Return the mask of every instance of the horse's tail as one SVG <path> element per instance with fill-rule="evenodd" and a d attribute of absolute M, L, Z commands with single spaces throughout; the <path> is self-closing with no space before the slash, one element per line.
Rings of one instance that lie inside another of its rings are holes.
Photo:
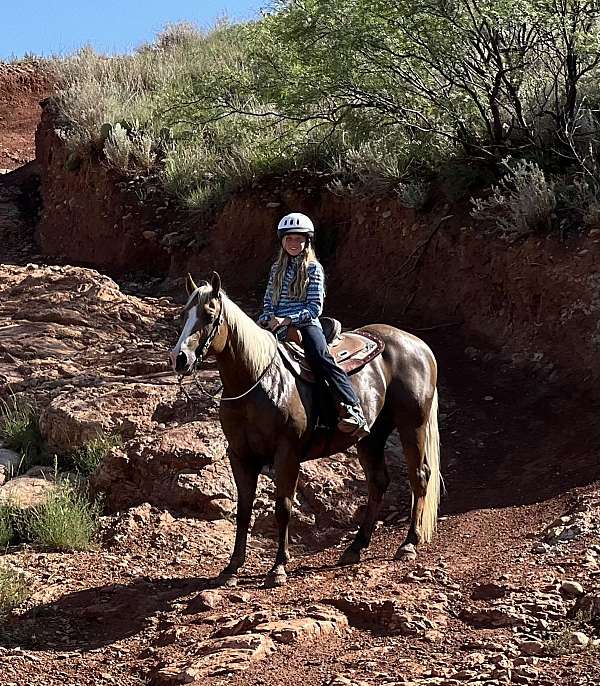
<path fill-rule="evenodd" d="M 425 429 L 425 456 L 430 472 L 420 528 L 423 541 L 430 542 L 436 529 L 442 481 L 440 471 L 440 445 L 438 425 L 438 394 L 436 388 L 434 392 L 429 415 Z"/>

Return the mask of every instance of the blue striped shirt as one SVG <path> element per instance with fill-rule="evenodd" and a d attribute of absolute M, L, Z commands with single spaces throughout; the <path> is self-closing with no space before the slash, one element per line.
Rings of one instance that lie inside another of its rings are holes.
<path fill-rule="evenodd" d="M 321 327 L 318 317 L 322 314 L 325 294 L 324 281 L 324 270 L 318 261 L 311 262 L 308 267 L 308 283 L 305 300 L 299 300 L 292 297 L 289 292 L 292 283 L 296 275 L 299 259 L 293 257 L 289 262 L 283 281 L 281 294 L 277 305 L 273 305 L 273 284 L 276 271 L 276 263 L 271 269 L 263 304 L 263 313 L 259 319 L 265 321 L 273 316 L 289 318 L 294 326 L 299 327 L 311 324 Z"/>

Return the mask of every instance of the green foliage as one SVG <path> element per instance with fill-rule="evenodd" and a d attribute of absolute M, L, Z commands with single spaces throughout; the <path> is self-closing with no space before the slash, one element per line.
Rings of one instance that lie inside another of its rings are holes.
<path fill-rule="evenodd" d="M 28 539 L 36 544 L 59 550 L 86 550 L 91 547 L 99 525 L 99 504 L 92 503 L 69 483 L 64 483 L 57 490 L 50 493 L 46 502 L 23 513 L 24 530 Z"/>
<path fill-rule="evenodd" d="M 6 565 L 0 565 L 0 613 L 7 612 L 22 603 L 29 595 L 28 587 L 23 575 Z"/>
<path fill-rule="evenodd" d="M 23 462 L 20 469 L 26 469 L 34 463 L 39 463 L 44 456 L 44 445 L 40 431 L 38 414 L 36 408 L 26 400 L 13 395 L 8 401 L 0 400 L 0 440 L 10 448 L 23 456 Z"/>
<path fill-rule="evenodd" d="M 121 444 L 121 438 L 118 436 L 108 436 L 101 434 L 75 451 L 71 457 L 71 461 L 78 472 L 86 476 L 92 474 L 113 448 Z"/>
<path fill-rule="evenodd" d="M 463 198 L 492 181 L 476 175 L 496 167 L 506 157 L 537 161 L 546 178 L 563 173 L 583 174 L 593 186 L 600 186 L 600 88 L 600 1 L 557 3 L 546 0 L 398 0 L 278 0 L 261 20 L 242 25 L 220 24 L 207 33 L 187 24 L 171 26 L 133 54 L 109 59 L 86 48 L 72 57 L 55 63 L 62 131 L 69 147 L 77 152 L 91 148 L 103 154 L 107 163 L 124 172 L 159 169 L 164 185 L 192 209 L 208 210 L 263 175 L 304 168 L 335 173 L 334 191 L 362 195 L 397 192 L 404 205 L 421 207 L 427 198 L 427 182 L 437 171 L 451 168 L 454 157 L 465 161 L 457 184 L 449 174 L 449 197 Z M 506 203 L 520 203 L 512 220 L 518 232 L 544 223 L 551 196 L 535 200 L 546 204 L 537 220 L 510 189 L 497 186 Z M 590 207 L 586 224 L 596 225 L 598 210 Z"/>

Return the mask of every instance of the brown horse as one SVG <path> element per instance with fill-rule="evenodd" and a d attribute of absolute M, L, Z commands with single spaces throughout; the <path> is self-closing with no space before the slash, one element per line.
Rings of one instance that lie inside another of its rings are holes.
<path fill-rule="evenodd" d="M 234 586 L 238 570 L 245 562 L 247 537 L 259 474 L 266 465 L 274 466 L 276 492 L 275 515 L 279 532 L 279 544 L 274 566 L 267 580 L 275 586 L 286 582 L 285 566 L 288 561 L 288 525 L 301 462 L 344 451 L 357 439 L 335 430 L 325 432 L 315 429 L 315 386 L 295 377 L 280 358 L 274 336 L 257 325 L 222 291 L 220 277 L 213 272 L 212 283 L 204 282 L 199 288 L 189 278 L 188 289 L 190 295 L 184 310 L 185 325 L 171 356 L 173 368 L 179 374 L 190 373 L 206 354 L 214 354 L 223 385 L 220 413 L 222 427 L 229 444 L 229 457 L 237 488 L 236 538 L 231 560 L 219 578 Z M 401 439 L 413 496 L 411 522 L 406 538 L 395 555 L 397 559 L 414 559 L 419 541 L 430 541 L 436 526 L 440 491 L 439 448 L 436 362 L 432 352 L 424 342 L 412 335 L 387 325 L 371 325 L 363 328 L 378 335 L 385 343 L 384 352 L 350 377 L 370 427 L 370 434 L 357 442 L 357 451 L 368 482 L 368 504 L 363 521 L 353 541 L 340 558 L 341 565 L 359 562 L 361 550 L 369 544 L 389 478 L 384 458 L 384 445 L 391 432 L 397 428 Z"/>

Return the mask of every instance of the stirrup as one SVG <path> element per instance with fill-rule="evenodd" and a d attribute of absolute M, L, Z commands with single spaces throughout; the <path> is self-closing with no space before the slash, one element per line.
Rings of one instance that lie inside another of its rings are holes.
<path fill-rule="evenodd" d="M 369 431 L 366 420 L 360 407 L 353 407 L 343 404 L 342 408 L 346 415 L 339 418 L 337 428 L 344 433 L 361 433 L 363 436 L 368 434 Z"/>

